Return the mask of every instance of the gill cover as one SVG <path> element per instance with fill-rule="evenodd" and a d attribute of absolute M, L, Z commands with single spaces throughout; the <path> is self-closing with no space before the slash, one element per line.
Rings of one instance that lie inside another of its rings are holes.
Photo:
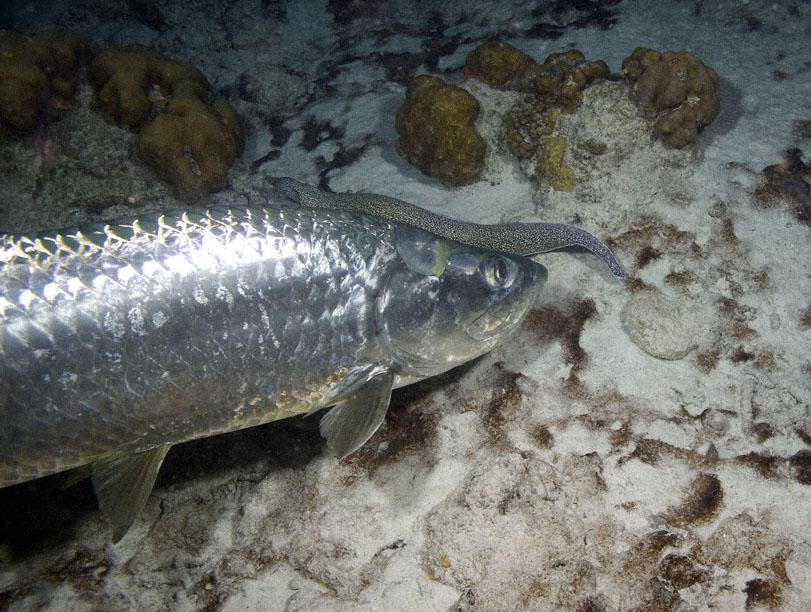
<path fill-rule="evenodd" d="M 389 357 L 393 359 L 399 374 L 412 378 L 422 378 L 440 373 L 489 351 L 499 339 L 518 325 L 533 302 L 546 276 L 544 267 L 526 258 L 516 258 L 449 241 L 417 228 L 397 225 L 395 229 L 395 248 L 403 263 L 392 272 L 378 301 L 377 314 L 381 342 Z"/>

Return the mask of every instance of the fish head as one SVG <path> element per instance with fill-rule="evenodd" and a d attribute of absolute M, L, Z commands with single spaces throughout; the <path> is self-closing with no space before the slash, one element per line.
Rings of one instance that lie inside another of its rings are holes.
<path fill-rule="evenodd" d="M 488 251 L 449 241 L 424 231 L 408 227 L 396 230 L 396 246 L 400 260 L 388 279 L 378 304 L 378 319 L 381 338 L 402 379 L 418 379 L 438 374 L 486 353 L 518 327 L 535 301 L 547 277 L 546 269 L 540 264 L 527 258 Z"/>

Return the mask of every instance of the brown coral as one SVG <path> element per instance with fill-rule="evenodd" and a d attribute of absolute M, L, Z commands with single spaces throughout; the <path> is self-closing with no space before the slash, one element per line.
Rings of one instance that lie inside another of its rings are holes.
<path fill-rule="evenodd" d="M 506 134 L 507 145 L 510 151 L 519 158 L 526 159 L 530 158 L 538 151 L 542 137 L 550 136 L 554 130 L 559 112 L 556 108 L 548 109 L 541 103 L 534 99 L 529 101 L 518 102 L 510 110 L 507 115 Z"/>
<path fill-rule="evenodd" d="M 405 102 L 397 112 L 395 125 L 399 136 L 396 146 L 400 155 L 423 172 L 449 185 L 457 186 L 469 183 L 476 179 L 484 166 L 485 144 L 473 125 L 480 111 L 479 104 L 473 96 L 461 88 L 446 83 L 437 77 L 422 75 L 415 78 L 408 87 Z"/>
<path fill-rule="evenodd" d="M 187 201 L 194 202 L 208 192 L 222 189 L 226 184 L 228 168 L 239 152 L 240 130 L 237 118 L 232 108 L 222 101 L 215 101 L 210 108 L 194 97 L 180 97 L 169 102 L 165 111 L 145 127 L 138 138 L 137 149 L 140 157 L 153 168 L 160 177 L 175 186 L 179 197 Z"/>
<path fill-rule="evenodd" d="M 623 74 L 629 82 L 634 83 L 633 96 L 636 104 L 653 123 L 654 130 L 668 146 L 682 148 L 693 141 L 701 130 L 715 119 L 720 110 L 720 85 L 717 73 L 711 68 L 704 65 L 699 58 L 688 52 L 663 52 L 642 48 L 638 48 L 622 62 Z"/>
<path fill-rule="evenodd" d="M 600 78 L 607 78 L 611 73 L 605 61 L 586 61 L 584 54 L 575 48 L 565 52 L 550 54 L 542 64 L 534 66 L 528 71 L 520 87 L 535 94 L 542 101 L 548 105 L 560 108 L 562 112 L 573 114 L 582 101 L 582 93 L 588 85 Z"/>
<path fill-rule="evenodd" d="M 567 138 L 560 136 L 541 137 L 539 153 L 536 159 L 536 168 L 549 182 L 555 191 L 570 192 L 574 190 L 575 182 L 575 174 L 573 169 L 565 163 L 564 158 L 569 143 Z"/>
<path fill-rule="evenodd" d="M 534 66 L 534 61 L 527 55 L 511 45 L 498 41 L 489 41 L 480 45 L 467 55 L 464 70 L 465 77 L 476 79 L 498 88 L 504 87 L 525 76 L 527 70 Z"/>
<path fill-rule="evenodd" d="M 542 65 L 533 64 L 525 70 L 521 78 L 510 83 L 513 88 L 531 93 L 530 98 L 516 103 L 508 113 L 506 125 L 506 143 L 511 152 L 521 158 L 531 159 L 538 176 L 545 178 L 556 191 L 573 191 L 575 183 L 574 170 L 563 161 L 569 144 L 566 138 L 555 134 L 555 128 L 561 113 L 573 113 L 582 101 L 583 92 L 594 80 L 610 76 L 608 66 L 602 61 L 588 62 L 579 50 L 573 49 L 563 53 L 554 53 L 548 56 Z"/>
<path fill-rule="evenodd" d="M 18 130 L 28 131 L 34 128 L 43 110 L 49 105 L 55 108 L 70 108 L 76 105 L 74 96 L 79 66 L 96 52 L 95 44 L 82 36 L 60 31 L 48 31 L 30 37 L 15 32 L 0 30 L 0 123 Z"/>
<path fill-rule="evenodd" d="M 542 64 L 537 64 L 526 54 L 506 43 L 494 41 L 489 41 L 480 45 L 467 56 L 464 71 L 465 77 L 477 79 L 495 87 L 503 87 L 536 95 L 540 101 L 549 106 L 555 106 L 568 113 L 574 112 L 581 101 L 583 90 L 596 79 L 609 77 L 610 71 L 604 60 L 587 62 L 583 53 L 576 49 L 550 54 Z"/>
<path fill-rule="evenodd" d="M 96 102 L 101 113 L 109 122 L 125 126 L 134 131 L 140 130 L 155 110 L 151 98 L 154 87 L 165 97 L 173 98 L 190 96 L 203 100 L 209 96 L 210 87 L 202 73 L 190 64 L 174 61 L 147 47 L 140 45 L 131 45 L 104 51 L 91 64 L 89 75 L 97 94 Z"/>
<path fill-rule="evenodd" d="M 173 61 L 146 47 L 134 45 L 102 52 L 91 65 L 90 77 L 97 93 L 97 106 L 107 120 L 140 132 L 137 147 L 140 157 L 162 177 L 173 185 L 180 198 L 193 202 L 207 192 L 223 188 L 227 179 L 227 171 L 239 152 L 242 143 L 239 123 L 232 107 L 223 100 L 211 100 L 210 86 L 202 73 L 190 64 Z"/>

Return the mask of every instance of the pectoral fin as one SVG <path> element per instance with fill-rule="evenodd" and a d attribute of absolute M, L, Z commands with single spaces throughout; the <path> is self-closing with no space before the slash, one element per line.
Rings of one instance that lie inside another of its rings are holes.
<path fill-rule="evenodd" d="M 320 431 L 332 451 L 342 458 L 354 452 L 370 438 L 383 422 L 390 400 L 395 375 L 389 370 L 382 370 L 373 376 L 353 394 L 331 409 L 320 421 Z"/>
<path fill-rule="evenodd" d="M 387 366 L 379 364 L 367 364 L 369 365 L 359 366 L 351 369 L 345 376 L 319 404 L 304 416 L 308 416 L 317 412 L 326 407 L 340 403 L 355 395 L 355 393 L 368 384 L 370 380 L 386 372 Z"/>
<path fill-rule="evenodd" d="M 92 467 L 92 480 L 100 508 L 112 526 L 113 532 L 113 542 L 117 542 L 121 539 L 144 506 L 154 485 L 160 467 L 170 447 L 166 444 L 147 451 L 110 460 L 96 462 Z"/>

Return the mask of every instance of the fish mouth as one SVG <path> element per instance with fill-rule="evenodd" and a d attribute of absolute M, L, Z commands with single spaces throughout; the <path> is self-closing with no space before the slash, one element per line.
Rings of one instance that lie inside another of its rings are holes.
<path fill-rule="evenodd" d="M 520 321 L 526 309 L 520 308 L 520 304 L 507 304 L 503 303 L 483 313 L 465 325 L 465 332 L 475 340 L 483 342 L 494 340 L 515 327 Z"/>

